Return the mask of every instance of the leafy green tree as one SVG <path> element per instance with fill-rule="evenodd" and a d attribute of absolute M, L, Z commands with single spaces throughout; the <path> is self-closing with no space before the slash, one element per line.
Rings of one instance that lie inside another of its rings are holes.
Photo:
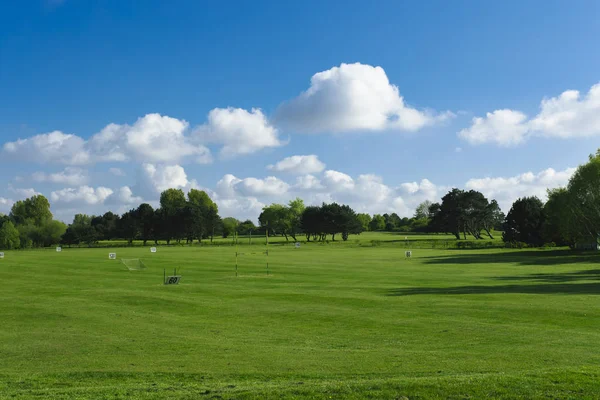
<path fill-rule="evenodd" d="M 309 206 L 305 208 L 305 209 L 301 217 L 301 227 L 307 239 L 310 243 L 311 237 L 315 240 L 323 235 L 324 235 L 323 222 L 321 212 L 321 208 L 317 206 Z"/>
<path fill-rule="evenodd" d="M 544 207 L 544 211 L 545 219 L 543 229 L 544 242 L 553 242 L 559 245 L 574 245 L 578 239 L 582 238 L 582 232 L 581 228 L 578 224 L 573 212 L 574 207 L 573 200 L 569 192 L 566 188 L 548 189 L 548 199 Z"/>
<path fill-rule="evenodd" d="M 288 215 L 288 210 L 286 206 L 279 204 L 273 204 L 264 207 L 258 219 L 261 226 L 269 230 L 269 234 L 272 235 L 280 234 L 285 236 L 286 240 L 288 240 L 289 226 L 290 219 Z"/>
<path fill-rule="evenodd" d="M 385 224 L 385 219 L 382 215 L 376 214 L 372 217 L 369 228 L 370 231 L 381 231 L 385 230 L 386 225 Z"/>
<path fill-rule="evenodd" d="M 118 221 L 120 216 L 109 211 L 104 214 L 105 215 L 93 217 L 91 221 L 91 225 L 96 231 L 100 240 L 112 240 L 118 236 L 117 227 Z"/>
<path fill-rule="evenodd" d="M 285 216 L 286 220 L 286 227 L 288 231 L 288 234 L 292 237 L 294 241 L 297 241 L 296 236 L 301 230 L 301 218 L 304 211 L 305 207 L 303 200 L 299 198 L 296 198 L 288 203 L 288 210 Z"/>
<path fill-rule="evenodd" d="M 206 225 L 208 234 L 212 243 L 215 234 L 218 230 L 222 224 L 221 219 L 218 214 L 218 210 L 216 207 L 212 207 L 207 209 L 204 218 Z"/>
<path fill-rule="evenodd" d="M 139 234 L 144 246 L 146 246 L 147 241 L 151 239 L 153 231 L 154 225 L 154 209 L 150 204 L 146 203 L 142 203 L 135 212 L 135 216 L 137 219 L 137 225 L 139 230 Z"/>
<path fill-rule="evenodd" d="M 482 193 L 474 190 L 471 190 L 467 192 L 463 192 L 459 199 L 461 212 L 460 218 L 462 222 L 462 229 L 465 240 L 467 232 L 477 239 L 481 239 L 481 232 L 484 227 L 484 216 L 489 205 L 488 201 Z"/>
<path fill-rule="evenodd" d="M 586 164 L 580 165 L 569 181 L 568 188 L 570 202 L 571 206 L 570 210 L 574 224 L 579 227 L 579 237 L 587 237 L 597 241 L 600 236 L 600 150 L 594 155 L 590 155 L 589 160 Z"/>
<path fill-rule="evenodd" d="M 50 204 L 46 197 L 42 195 L 35 195 L 27 199 L 21 201 L 17 201 L 12 207 L 10 215 L 11 220 L 17 225 L 29 223 L 38 226 L 47 221 L 52 219 L 52 214 L 50 210 Z"/>
<path fill-rule="evenodd" d="M 433 203 L 428 200 L 424 201 L 418 205 L 415 211 L 414 216 L 415 219 L 430 219 L 431 217 L 429 210 L 429 209 Z"/>
<path fill-rule="evenodd" d="M 195 189 L 191 189 L 188 193 L 188 207 L 193 208 L 187 211 L 189 220 L 187 225 L 189 238 L 196 238 L 201 241 L 202 238 L 210 234 L 214 235 L 215 228 L 218 224 L 217 216 L 218 218 L 218 205 L 210 198 L 206 192 Z"/>
<path fill-rule="evenodd" d="M 369 214 L 365 213 L 359 213 L 358 215 L 357 213 L 357 218 L 359 221 L 362 227 L 362 231 L 368 231 L 371 220 L 371 216 Z"/>
<path fill-rule="evenodd" d="M 127 240 L 130 245 L 132 244 L 134 240 L 138 237 L 139 233 L 139 226 L 135 208 L 121 215 L 118 228 L 121 237 Z"/>
<path fill-rule="evenodd" d="M 167 237 L 167 243 L 170 243 L 170 239 L 175 239 L 178 241 L 184 236 L 185 232 L 182 228 L 183 210 L 186 205 L 186 198 L 183 190 L 170 188 L 162 192 L 160 196 L 160 205 L 164 216 L 163 225 L 164 233 Z"/>
<path fill-rule="evenodd" d="M 75 242 L 80 243 L 84 243 L 90 246 L 99 240 L 100 236 L 97 231 L 92 225 L 92 221 L 93 217 L 85 214 L 76 214 L 71 225 L 70 226 L 75 237 Z"/>
<path fill-rule="evenodd" d="M 463 222 L 462 200 L 464 191 L 454 188 L 442 198 L 442 202 L 438 213 L 436 214 L 432 225 L 436 227 L 441 232 L 450 232 L 455 235 L 456 239 L 460 239 L 460 234 L 462 230 L 464 221 Z"/>
<path fill-rule="evenodd" d="M 539 198 L 535 197 L 524 197 L 516 200 L 513 204 L 506 218 L 504 226 L 503 240 L 510 243 L 519 242 L 526 243 L 530 245 L 539 246 L 543 244 L 543 238 L 542 231 L 545 218 L 543 204 Z"/>
<path fill-rule="evenodd" d="M 492 200 L 485 208 L 481 214 L 482 222 L 482 227 L 491 239 L 493 239 L 491 232 L 494 229 L 501 229 L 503 223 L 505 218 L 504 214 L 500 208 L 496 200 Z"/>
<path fill-rule="evenodd" d="M 61 237 L 60 244 L 69 246 L 70 247 L 74 244 L 79 244 L 78 238 L 77 237 L 74 232 L 73 227 L 69 226 Z"/>
<path fill-rule="evenodd" d="M 250 220 L 245 220 L 239 225 L 238 229 L 238 233 L 241 235 L 251 235 L 257 231 L 257 228 L 254 223 Z"/>
<path fill-rule="evenodd" d="M 186 199 L 183 190 L 179 189 L 175 189 L 171 188 L 164 191 L 160 194 L 160 207 L 168 213 L 175 213 L 178 209 L 183 208 L 186 204 Z"/>
<path fill-rule="evenodd" d="M 235 234 L 240 223 L 238 220 L 232 217 L 227 217 L 222 219 L 223 231 L 222 235 L 224 239 L 225 238 Z"/>
<path fill-rule="evenodd" d="M 47 247 L 52 245 L 59 244 L 63 235 L 66 231 L 67 227 L 63 222 L 55 220 L 48 220 L 41 225 L 40 228 L 41 237 L 42 241 L 41 246 Z"/>
<path fill-rule="evenodd" d="M 363 227 L 357 216 L 356 212 L 348 205 L 342 205 L 339 209 L 339 214 L 336 219 L 336 223 L 338 226 L 338 230 L 341 232 L 343 241 L 347 241 L 350 234 L 358 234 L 363 231 Z"/>
<path fill-rule="evenodd" d="M 0 226 L 0 249 L 5 249 L 9 250 L 14 249 L 18 249 L 20 246 L 20 238 L 19 231 L 15 227 L 13 223 L 9 220 L 5 220 Z"/>
<path fill-rule="evenodd" d="M 159 240 L 165 240 L 168 244 L 171 238 L 170 238 L 167 227 L 168 218 L 166 214 L 162 209 L 163 208 L 157 208 L 154 212 L 152 231 L 152 238 L 157 245 Z"/>

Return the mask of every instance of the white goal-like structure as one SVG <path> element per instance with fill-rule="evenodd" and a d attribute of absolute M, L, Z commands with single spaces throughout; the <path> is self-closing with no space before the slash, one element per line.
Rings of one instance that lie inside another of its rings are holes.
<path fill-rule="evenodd" d="M 146 268 L 145 264 L 139 259 L 124 259 L 122 258 L 120 262 L 126 266 L 128 270 L 132 271 L 136 271 L 145 270 Z"/>

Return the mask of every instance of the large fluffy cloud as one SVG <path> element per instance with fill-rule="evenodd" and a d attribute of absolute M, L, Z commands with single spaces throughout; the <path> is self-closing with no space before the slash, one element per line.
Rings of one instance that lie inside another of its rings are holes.
<path fill-rule="evenodd" d="M 183 167 L 179 165 L 157 165 L 146 163 L 141 166 L 138 176 L 138 181 L 136 189 L 147 197 L 153 196 L 167 189 L 172 188 L 183 189 L 197 186 L 194 180 L 190 181 Z"/>
<path fill-rule="evenodd" d="M 480 144 L 489 142 L 504 146 L 518 145 L 532 136 L 566 138 L 600 136 L 600 83 L 591 87 L 587 95 L 582 97 L 579 91 L 573 90 L 566 91 L 558 96 L 542 100 L 539 113 L 534 117 L 530 119 L 522 112 L 508 109 L 498 110 L 486 114 L 486 116 L 473 118 L 472 125 L 468 128 L 461 130 L 458 135 L 472 144 Z"/>
<path fill-rule="evenodd" d="M 95 188 L 87 186 L 81 186 L 77 188 L 67 188 L 51 192 L 50 199 L 52 202 L 59 203 L 71 203 L 93 205 L 102 204 L 107 198 L 113 194 L 113 190 L 105 187 L 99 187 Z"/>
<path fill-rule="evenodd" d="M 40 163 L 54 163 L 70 165 L 82 165 L 100 162 L 123 162 L 131 160 L 141 162 L 174 163 L 184 160 L 190 160 L 200 163 L 207 163 L 211 161 L 210 151 L 203 145 L 192 139 L 187 133 L 189 125 L 186 121 L 158 114 L 148 114 L 138 119 L 133 125 L 110 123 L 87 141 L 78 136 L 55 131 L 50 133 L 37 135 L 30 138 L 4 143 L 2 150 L 2 155 L 16 160 Z"/>
<path fill-rule="evenodd" d="M 195 135 L 198 140 L 204 142 L 222 144 L 221 155 L 225 157 L 231 157 L 236 155 L 252 153 L 265 148 L 276 147 L 283 145 L 278 136 L 278 131 L 270 124 L 265 116 L 260 109 L 253 108 L 250 112 L 244 109 L 230 107 L 228 108 L 215 108 L 209 112 L 207 123 L 195 129 Z"/>
<path fill-rule="evenodd" d="M 90 139 L 89 146 L 98 159 L 106 161 L 123 161 L 132 158 L 137 161 L 155 163 L 174 163 L 184 159 L 190 158 L 200 163 L 207 163 L 211 161 L 210 152 L 206 147 L 191 140 L 186 134 L 189 125 L 186 121 L 158 114 L 149 114 L 137 120 L 132 126 L 126 125 L 110 124 Z"/>
<path fill-rule="evenodd" d="M 138 205 L 144 200 L 140 197 L 134 195 L 131 189 L 127 186 L 123 186 L 115 193 L 110 197 L 115 197 L 115 202 L 119 204 L 126 205 Z"/>
<path fill-rule="evenodd" d="M 536 174 L 529 172 L 510 177 L 489 177 L 477 179 L 471 179 L 467 181 L 465 187 L 468 189 L 473 189 L 482 192 L 486 197 L 496 199 L 505 213 L 509 210 L 512 204 L 517 198 L 527 196 L 536 196 L 544 200 L 546 199 L 546 192 L 548 188 L 562 187 L 567 185 L 568 181 L 575 171 L 575 168 L 568 168 L 562 171 L 555 171 L 551 167 Z"/>
<path fill-rule="evenodd" d="M 12 142 L 8 142 L 3 145 L 1 155 L 6 158 L 22 162 L 43 163 L 54 163 L 70 165 L 82 165 L 90 162 L 90 156 L 86 148 L 86 142 L 78 136 L 57 131 L 54 131 L 50 133 L 42 134 Z"/>
<path fill-rule="evenodd" d="M 263 179 L 260 179 L 252 177 L 240 179 L 230 174 L 226 174 L 217 184 L 217 188 L 216 193 L 223 198 L 231 198 L 236 197 L 239 195 L 253 197 L 280 196 L 286 194 L 290 186 L 285 182 L 275 177 L 267 177 Z"/>
<path fill-rule="evenodd" d="M 308 174 L 306 175 L 300 176 L 296 178 L 296 182 L 292 187 L 297 190 L 312 191 L 310 190 L 315 191 L 319 190 L 324 189 L 324 187 L 321 182 L 320 179 L 313 175 Z"/>
<path fill-rule="evenodd" d="M 318 159 L 318 156 L 314 155 L 294 155 L 296 156 L 287 157 L 273 165 L 269 165 L 267 168 L 273 171 L 289 173 L 301 175 L 308 174 L 319 173 L 325 169 L 325 164 Z"/>
<path fill-rule="evenodd" d="M 276 123 L 295 131 L 312 133 L 329 132 L 374 131 L 393 129 L 405 131 L 416 131 L 426 126 L 431 125 L 451 117 L 453 113 L 436 114 L 427 110 L 418 110 L 405 104 L 404 98 L 400 95 L 398 87 L 390 83 L 383 68 L 357 63 L 353 64 L 344 64 L 315 74 L 311 79 L 310 87 L 297 97 L 281 105 L 276 113 L 275 119 Z"/>
<path fill-rule="evenodd" d="M 362 174 L 355 178 L 342 172 L 333 170 L 327 170 L 318 177 L 310 174 L 297 177 L 293 185 L 273 177 L 261 179 L 250 177 L 241 179 L 230 174 L 226 175 L 217 183 L 215 193 L 219 204 L 251 204 L 256 208 L 261 204 L 284 203 L 296 197 L 304 199 L 307 204 L 318 205 L 324 202 L 337 202 L 351 205 L 356 211 L 374 213 L 391 213 L 395 212 L 403 216 L 410 216 L 420 201 L 427 200 L 438 200 L 439 192 L 434 184 L 425 179 L 420 183 L 413 183 L 409 191 L 402 186 L 396 188 L 386 185 L 381 177 L 370 174 Z M 246 213 L 251 209 L 246 207 Z M 257 212 L 254 217 L 259 216 Z"/>
<path fill-rule="evenodd" d="M 71 186 L 77 186 L 86 184 L 88 180 L 87 172 L 83 169 L 72 167 L 66 167 L 63 171 L 54 173 L 48 173 L 41 171 L 33 173 L 32 176 L 33 180 L 37 182 L 47 182 L 66 185 Z"/>

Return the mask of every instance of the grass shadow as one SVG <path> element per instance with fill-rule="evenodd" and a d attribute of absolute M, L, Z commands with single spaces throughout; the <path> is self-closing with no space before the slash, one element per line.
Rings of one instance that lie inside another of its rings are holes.
<path fill-rule="evenodd" d="M 431 287 L 398 288 L 389 290 L 387 296 L 438 295 L 450 295 L 495 294 L 550 294 L 573 295 L 596 295 L 600 294 L 600 281 L 593 283 L 582 283 L 578 284 L 572 283 L 552 284 L 500 285 L 470 286 L 448 287 L 437 288 Z"/>
<path fill-rule="evenodd" d="M 600 252 L 579 252 L 567 249 L 562 250 L 550 250 L 500 251 L 492 253 L 464 253 L 440 256 L 422 257 L 421 259 L 424 264 L 440 265 L 441 264 L 477 264 L 508 263 L 524 265 L 554 265 L 584 263 L 596 263 L 600 262 Z"/>

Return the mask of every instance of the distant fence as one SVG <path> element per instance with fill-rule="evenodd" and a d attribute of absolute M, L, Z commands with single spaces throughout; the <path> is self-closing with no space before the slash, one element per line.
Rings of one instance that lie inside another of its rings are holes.
<path fill-rule="evenodd" d="M 388 241 L 372 240 L 369 242 L 361 242 L 356 244 L 362 247 L 396 247 L 416 249 L 478 249 L 499 248 L 503 248 L 505 247 L 504 243 L 499 241 L 471 240 L 436 240 L 431 240 Z"/>

